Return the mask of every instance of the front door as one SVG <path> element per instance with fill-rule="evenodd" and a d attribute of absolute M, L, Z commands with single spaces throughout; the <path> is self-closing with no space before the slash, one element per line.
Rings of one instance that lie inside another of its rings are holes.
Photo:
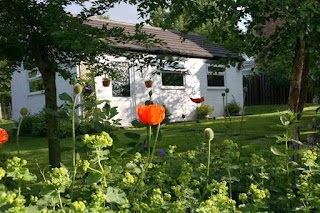
<path fill-rule="evenodd" d="M 132 69 L 129 65 L 129 62 L 125 61 L 112 61 L 112 65 L 115 69 L 117 74 L 117 78 L 112 79 L 112 93 L 111 106 L 117 106 L 118 112 L 117 118 L 121 119 L 120 123 L 124 126 L 128 126 L 131 122 L 135 116 L 134 115 L 135 112 L 134 107 L 133 88 L 134 90 L 134 73 Z"/>

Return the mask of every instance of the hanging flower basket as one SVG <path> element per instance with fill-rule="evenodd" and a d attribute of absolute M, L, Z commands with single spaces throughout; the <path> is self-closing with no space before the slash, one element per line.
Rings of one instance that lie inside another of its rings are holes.
<path fill-rule="evenodd" d="M 153 83 L 153 81 L 151 80 L 147 80 L 146 82 L 145 80 L 145 85 L 147 88 L 151 88 Z"/>
<path fill-rule="evenodd" d="M 190 100 L 195 103 L 200 103 L 204 102 L 204 97 L 198 98 L 191 98 L 190 96 Z"/>
<path fill-rule="evenodd" d="M 102 83 L 104 87 L 109 87 L 110 83 L 110 79 L 106 78 L 103 78 Z"/>

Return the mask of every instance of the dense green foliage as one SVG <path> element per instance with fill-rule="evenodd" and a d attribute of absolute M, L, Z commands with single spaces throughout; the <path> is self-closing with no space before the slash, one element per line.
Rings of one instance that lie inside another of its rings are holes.
<path fill-rule="evenodd" d="M 224 110 L 226 115 L 228 114 L 231 115 L 239 115 L 239 113 L 241 109 L 241 107 L 239 103 L 238 103 L 233 99 L 231 102 L 227 103 Z"/>
<path fill-rule="evenodd" d="M 0 60 L 0 103 L 2 103 L 4 107 L 5 106 L 9 106 L 11 103 L 11 93 L 10 89 L 11 73 L 12 73 L 9 65 L 7 61 L 3 60 Z"/>
<path fill-rule="evenodd" d="M 133 41 L 138 44 L 145 45 L 150 45 L 156 42 L 154 36 L 141 33 L 141 26 L 137 25 L 135 33 L 131 34 L 127 33 L 122 29 L 117 27 L 111 28 L 104 27 L 100 28 L 94 27 L 87 24 L 89 18 L 95 15 L 100 15 L 106 12 L 116 4 L 123 1 L 118 0 L 112 1 L 103 1 L 99 0 L 91 1 L 83 1 L 73 0 L 63 1 L 59 0 L 41 1 L 34 0 L 18 1 L 4 0 L 0 2 L 0 60 L 6 60 L 10 65 L 21 66 L 23 61 L 23 69 L 29 69 L 37 68 L 41 74 L 43 79 L 43 85 L 45 92 L 45 106 L 50 113 L 46 113 L 47 136 L 48 140 L 50 164 L 54 167 L 59 167 L 60 163 L 60 144 L 58 136 L 59 132 L 57 112 L 56 71 L 66 79 L 71 78 L 72 74 L 69 69 L 83 62 L 87 65 L 95 65 L 95 75 L 107 74 L 114 77 L 118 71 L 111 67 L 107 60 L 100 60 L 106 52 L 112 56 L 124 56 L 136 62 L 135 58 L 141 59 L 143 54 L 133 54 L 122 48 L 117 48 L 116 43 L 123 43 Z M 70 5 L 78 5 L 82 10 L 79 16 L 74 16 L 63 10 Z M 141 12 L 145 11 L 146 5 L 140 4 Z"/>
<path fill-rule="evenodd" d="M 199 119 L 204 119 L 211 115 L 214 111 L 214 108 L 211 106 L 207 104 L 202 104 L 196 107 L 196 118 Z"/>
<path fill-rule="evenodd" d="M 300 158 L 293 163 L 291 156 L 298 154 L 289 146 L 292 135 L 294 114 L 286 112 L 280 114 L 280 118 L 281 130 L 285 133 L 279 135 L 269 151 L 260 152 L 256 149 L 252 152 L 248 152 L 248 145 L 241 145 L 235 142 L 238 138 L 218 140 L 212 135 L 210 154 L 208 148 L 208 138 L 197 135 L 198 143 L 194 145 L 195 149 L 190 149 L 184 152 L 177 152 L 179 145 L 168 145 L 165 152 L 160 152 L 156 146 L 156 156 L 144 174 L 148 151 L 142 149 L 136 150 L 116 149 L 111 147 L 116 145 L 108 134 L 104 132 L 96 135 L 85 135 L 80 145 L 87 151 L 78 156 L 75 179 L 71 170 L 65 167 L 55 168 L 48 172 L 41 171 L 41 175 L 36 176 L 29 171 L 26 161 L 16 157 L 8 159 L 6 166 L 0 169 L 0 186 L 2 190 L 0 207 L 1 211 L 7 211 L 20 212 L 25 210 L 29 211 L 56 212 L 62 211 L 75 212 L 92 212 L 96 211 L 123 212 L 186 212 L 191 211 L 207 213 L 212 212 L 260 212 L 264 211 L 281 212 L 317 212 L 320 208 L 318 183 L 320 176 L 316 169 L 320 166 L 318 158 L 320 151 L 314 144 L 308 144 L 304 139 L 304 146 L 300 141 L 292 142 L 301 144 L 299 152 Z M 134 137 L 139 140 L 145 136 L 139 134 Z M 264 143 L 261 137 L 256 143 Z M 272 115 L 266 115 L 265 120 Z M 253 131 L 258 132 L 256 127 Z M 173 141 L 177 142 L 176 137 Z"/>
<path fill-rule="evenodd" d="M 153 23 L 166 28 L 177 27 L 185 33 L 192 31 L 198 32 L 204 35 L 208 35 L 208 40 L 221 44 L 236 52 L 245 53 L 256 58 L 256 71 L 261 73 L 267 73 L 276 84 L 280 85 L 290 82 L 289 102 L 289 106 L 292 111 L 299 113 L 298 120 L 300 117 L 305 103 L 310 81 L 312 81 L 313 90 L 319 79 L 317 78 L 319 59 L 319 28 L 318 28 L 320 9 L 320 3 L 316 0 L 305 1 L 293 0 L 258 1 L 244 0 L 240 1 L 226 0 L 222 1 L 218 0 L 211 1 L 205 0 L 187 2 L 178 0 L 170 3 L 163 1 L 151 15 Z"/>

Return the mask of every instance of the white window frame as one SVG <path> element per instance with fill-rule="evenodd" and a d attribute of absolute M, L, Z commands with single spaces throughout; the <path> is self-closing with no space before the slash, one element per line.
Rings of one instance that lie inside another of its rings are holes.
<path fill-rule="evenodd" d="M 183 72 L 179 71 L 170 70 L 164 69 L 166 70 L 161 71 L 160 75 L 161 79 L 161 89 L 179 90 L 181 90 L 185 89 L 186 85 L 186 83 L 185 74 Z M 177 74 L 181 74 L 183 79 L 183 86 L 163 85 L 162 78 L 162 74 L 165 73 L 170 73 Z"/>
<path fill-rule="evenodd" d="M 44 90 L 39 90 L 31 92 L 30 89 L 30 83 L 36 81 L 37 81 L 42 79 L 42 76 L 39 70 L 35 69 L 37 70 L 28 70 L 27 73 L 28 83 L 29 95 L 43 94 L 44 92 Z M 29 73 L 33 71 L 37 71 L 36 75 L 35 77 L 31 77 L 30 79 L 29 74 Z"/>
<path fill-rule="evenodd" d="M 207 64 L 207 71 L 206 76 L 207 82 L 206 80 L 207 86 L 207 88 L 210 89 L 223 89 L 227 88 L 226 85 L 226 66 L 224 65 L 211 65 Z M 223 76 L 224 78 L 224 86 L 209 86 L 208 83 L 208 75 L 210 75 Z M 224 68 L 224 70 L 225 71 L 216 73 L 214 72 L 209 70 L 210 65 L 211 67 L 215 67 Z"/>

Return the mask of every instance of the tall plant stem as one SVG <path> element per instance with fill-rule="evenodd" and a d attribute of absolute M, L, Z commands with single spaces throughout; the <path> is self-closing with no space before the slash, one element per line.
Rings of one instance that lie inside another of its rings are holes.
<path fill-rule="evenodd" d="M 77 99 L 80 94 L 80 93 L 76 95 L 74 99 L 72 111 L 72 137 L 73 153 L 73 166 L 75 169 L 76 165 L 76 156 L 75 152 L 76 154 L 75 147 L 75 139 L 76 141 L 75 136 L 75 111 L 76 103 Z"/>
<path fill-rule="evenodd" d="M 151 127 L 152 126 L 148 125 L 147 130 L 147 138 L 148 152 L 148 159 L 151 153 Z"/>
<path fill-rule="evenodd" d="M 211 153 L 211 140 L 208 140 L 208 153 L 207 168 L 207 179 L 209 179 L 210 167 Z"/>
<path fill-rule="evenodd" d="M 151 126 L 148 126 L 147 130 L 148 138 L 148 155 L 146 164 L 143 167 L 141 175 L 138 178 L 137 182 L 133 188 L 132 187 L 131 193 L 135 192 L 136 189 L 139 184 L 143 181 L 146 174 L 148 168 L 151 163 L 152 162 L 156 147 L 157 142 L 160 129 L 160 124 L 158 124 L 157 130 L 154 142 L 152 152 L 151 149 Z"/>
<path fill-rule="evenodd" d="M 17 154 L 19 158 L 20 152 L 20 147 L 19 138 L 20 130 L 23 119 L 24 116 L 22 116 L 19 122 L 16 135 L 16 139 L 17 149 Z"/>
<path fill-rule="evenodd" d="M 76 141 L 75 134 L 75 111 L 76 103 L 78 96 L 82 93 L 80 93 L 76 95 L 74 99 L 72 111 L 72 141 L 73 151 L 72 155 L 73 157 L 72 161 L 73 165 L 73 174 L 71 188 L 71 199 L 73 196 L 73 192 L 75 180 L 76 175 L 77 171 L 76 160 L 76 156 L 75 139 Z"/>
<path fill-rule="evenodd" d="M 227 169 L 229 181 L 229 198 L 232 199 L 232 190 L 231 175 L 230 168 Z"/>

